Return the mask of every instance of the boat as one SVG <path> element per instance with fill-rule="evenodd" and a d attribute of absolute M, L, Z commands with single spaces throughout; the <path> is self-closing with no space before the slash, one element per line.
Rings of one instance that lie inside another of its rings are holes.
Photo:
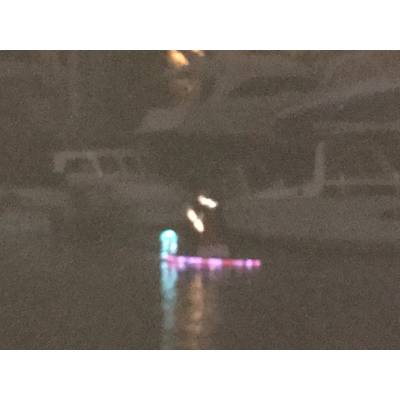
<path fill-rule="evenodd" d="M 255 236 L 262 239 L 272 238 L 287 239 L 303 243 L 348 244 L 357 248 L 369 248 L 386 246 L 397 247 L 400 243 L 400 120 L 396 111 L 400 92 L 400 81 L 396 79 L 371 79 L 345 88 L 341 87 L 313 94 L 308 102 L 285 110 L 278 117 L 274 128 L 277 138 L 275 146 L 255 157 L 254 168 L 243 166 L 247 191 L 227 201 L 225 212 L 227 223 L 233 231 Z"/>
<path fill-rule="evenodd" d="M 356 56 L 352 54 L 332 59 L 332 68 L 326 68 L 326 76 L 316 85 L 306 85 L 306 91 L 292 89 L 260 94 L 264 86 L 252 85 L 254 79 L 296 82 L 289 77 L 296 76 L 305 81 L 314 77 L 286 59 L 287 68 L 271 68 L 274 64 L 267 56 L 262 63 L 259 57 L 247 58 L 238 54 L 239 62 L 226 62 L 227 68 L 221 68 L 207 97 L 170 109 L 170 114 L 164 109 L 153 115 L 170 115 L 163 131 L 162 118 L 152 120 L 149 113 L 141 132 L 147 135 L 157 135 L 166 142 L 176 143 L 177 136 L 186 137 L 192 152 L 187 158 L 195 160 L 197 173 L 208 164 L 212 166 L 204 175 L 209 178 L 214 174 L 220 178 L 217 188 L 222 196 L 226 224 L 233 235 L 255 237 L 261 240 L 272 239 L 288 239 L 300 242 L 346 243 L 369 247 L 383 244 L 398 245 L 400 237 L 399 206 L 399 180 L 398 141 L 400 129 L 397 107 L 400 91 L 400 81 L 391 73 L 373 76 L 364 76 L 359 81 L 351 75 L 351 83 L 343 79 L 338 83 L 337 74 L 355 58 L 354 64 L 367 64 L 375 73 L 383 70 L 365 61 L 368 55 Z M 243 97 L 246 87 L 252 95 Z M 212 144 L 203 144 L 211 138 Z M 222 198 L 211 191 L 216 199 Z M 243 95 L 231 96 L 232 92 Z M 223 172 L 219 169 L 224 163 Z"/>
<path fill-rule="evenodd" d="M 149 155 L 147 149 L 141 149 L 140 144 L 134 149 L 94 149 L 79 151 L 64 151 L 54 154 L 54 172 L 65 176 L 66 190 L 71 194 L 78 214 L 86 217 L 91 215 L 95 218 L 110 218 L 123 223 L 131 223 L 137 231 L 159 227 L 179 225 L 184 223 L 184 203 L 189 199 L 189 195 L 178 183 L 167 181 L 155 166 L 155 159 Z"/>
<path fill-rule="evenodd" d="M 217 135 L 243 136 L 250 137 L 261 134 L 270 135 L 274 116 L 285 108 L 299 103 L 319 86 L 319 72 L 285 54 L 274 54 L 259 52 L 244 52 L 216 51 L 192 62 L 188 65 L 174 72 L 171 78 L 171 85 L 187 86 L 186 92 L 168 106 L 161 108 L 152 108 L 147 112 L 135 133 L 139 134 L 180 132 L 189 136 Z"/>

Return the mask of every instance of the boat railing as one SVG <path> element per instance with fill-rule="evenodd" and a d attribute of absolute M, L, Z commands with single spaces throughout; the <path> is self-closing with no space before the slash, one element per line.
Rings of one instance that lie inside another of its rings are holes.
<path fill-rule="evenodd" d="M 340 179 L 325 179 L 322 190 L 323 193 L 332 195 L 336 194 L 347 195 L 382 195 L 399 196 L 400 192 L 400 177 L 395 175 L 391 179 L 390 177 L 386 178 L 346 178 L 342 175 Z"/>

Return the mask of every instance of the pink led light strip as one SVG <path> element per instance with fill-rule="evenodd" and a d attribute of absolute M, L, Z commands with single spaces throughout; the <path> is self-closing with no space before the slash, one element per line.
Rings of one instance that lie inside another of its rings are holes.
<path fill-rule="evenodd" d="M 192 265 L 202 267 L 216 268 L 227 267 L 234 267 L 257 268 L 261 266 L 261 260 L 257 259 L 238 259 L 216 258 L 209 258 L 189 256 L 184 256 L 166 255 L 164 259 L 166 261 L 171 265 L 179 267 L 183 267 L 188 265 Z"/>

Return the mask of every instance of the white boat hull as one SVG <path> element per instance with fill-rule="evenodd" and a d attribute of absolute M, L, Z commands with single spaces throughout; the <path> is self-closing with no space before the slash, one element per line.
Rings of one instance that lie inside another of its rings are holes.
<path fill-rule="evenodd" d="M 338 241 L 355 242 L 365 244 L 393 244 L 400 245 L 400 199 L 389 196 L 330 198 L 320 197 L 276 199 L 264 199 L 248 196 L 227 204 L 225 215 L 227 225 L 231 230 L 264 238 L 285 237 L 299 239 L 309 239 L 317 241 Z"/>

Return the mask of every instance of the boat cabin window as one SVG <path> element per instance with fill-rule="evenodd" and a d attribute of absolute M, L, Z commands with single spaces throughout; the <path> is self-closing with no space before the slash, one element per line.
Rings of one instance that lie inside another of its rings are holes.
<path fill-rule="evenodd" d="M 128 171 L 131 172 L 138 172 L 139 167 L 138 162 L 136 158 L 132 156 L 127 156 L 123 157 L 123 163 Z"/>
<path fill-rule="evenodd" d="M 393 90 L 382 92 L 378 92 L 371 96 L 357 97 L 341 105 L 336 105 L 336 104 L 325 111 L 325 115 L 330 115 L 330 118 L 335 121 L 358 122 L 371 122 L 384 123 L 399 120 L 398 104 L 400 99 L 400 88 L 393 88 Z"/>
<path fill-rule="evenodd" d="M 316 85 L 315 81 L 313 79 L 302 77 L 291 76 L 287 77 L 273 77 L 269 78 L 261 77 L 255 77 L 246 81 L 236 88 L 231 91 L 229 95 L 231 97 L 253 97 L 272 96 L 284 92 L 300 92 L 305 93 L 314 89 Z"/>
<path fill-rule="evenodd" d="M 387 135 L 382 134 L 378 138 L 379 145 L 392 167 L 395 171 L 400 172 L 400 139 L 399 134 Z"/>
<path fill-rule="evenodd" d="M 118 172 L 119 170 L 118 162 L 115 159 L 115 158 L 110 155 L 105 155 L 98 157 L 98 159 L 102 172 L 106 174 L 112 174 Z"/>
<path fill-rule="evenodd" d="M 249 148 L 247 138 L 224 137 L 201 135 L 189 137 L 172 133 L 167 134 L 163 133 L 154 137 L 147 138 L 143 144 L 144 148 L 142 161 L 146 170 L 163 180 L 176 183 L 190 191 L 195 191 L 200 187 L 206 189 L 221 186 L 220 182 L 230 178 L 234 171 L 235 167 L 242 163 L 247 163 L 247 158 L 253 159 L 253 147 Z"/>
<path fill-rule="evenodd" d="M 388 179 L 391 177 L 390 166 L 387 161 L 385 156 L 376 144 L 359 142 L 351 143 L 346 141 L 341 143 L 332 143 L 327 145 L 326 150 L 326 176 L 328 180 L 338 180 L 342 178 L 349 179 Z"/>
<path fill-rule="evenodd" d="M 69 158 L 71 159 L 67 159 L 64 170 L 65 174 L 86 173 L 94 173 L 95 169 L 93 165 L 89 159 L 85 158 Z"/>
<path fill-rule="evenodd" d="M 293 143 L 293 144 L 278 145 L 263 149 L 260 149 L 259 153 L 255 155 L 253 161 L 246 170 L 246 176 L 249 187 L 253 190 L 261 190 L 280 186 L 291 187 L 301 185 L 312 180 L 314 169 L 315 150 L 313 146 L 302 145 Z"/>

